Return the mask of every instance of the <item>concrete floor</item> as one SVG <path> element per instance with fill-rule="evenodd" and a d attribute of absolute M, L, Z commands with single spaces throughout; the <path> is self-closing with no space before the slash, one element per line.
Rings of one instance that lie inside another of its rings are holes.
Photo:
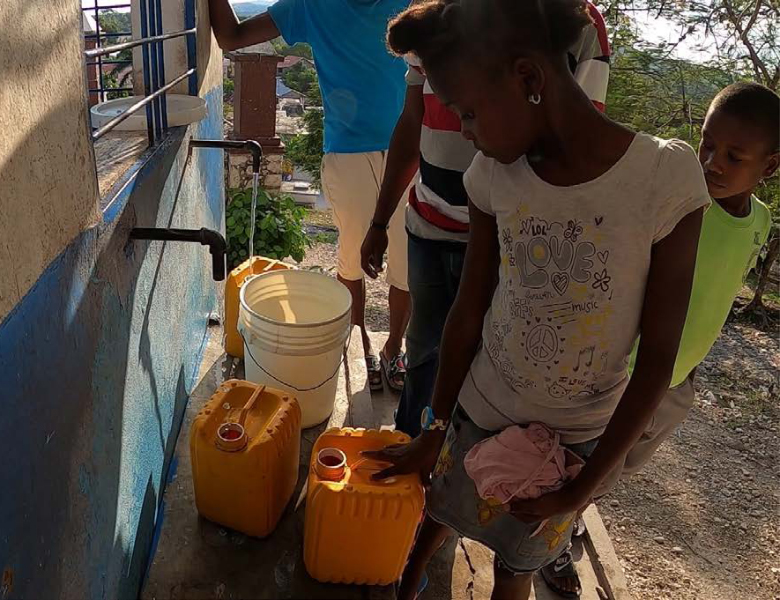
<path fill-rule="evenodd" d="M 295 511 L 295 502 L 305 479 L 306 466 L 301 466 L 298 488 L 286 513 L 275 532 L 265 540 L 255 539 L 223 528 L 199 517 L 195 508 L 189 450 L 189 430 L 193 418 L 223 380 L 240 375 L 232 361 L 223 354 L 220 333 L 214 333 L 203 361 L 199 384 L 192 393 L 176 450 L 177 472 L 165 491 L 163 521 L 148 577 L 141 595 L 144 600 L 263 598 L 268 599 L 393 599 L 393 588 L 330 585 L 316 582 L 308 576 L 303 565 L 302 550 L 305 504 Z M 489 598 L 492 585 L 492 555 L 485 547 L 468 540 L 453 540 L 438 553 L 429 568 L 430 584 L 422 599 L 480 600 Z M 335 411 L 328 425 L 360 425 L 372 418 L 349 406 L 349 397 L 357 406 L 368 399 L 368 406 L 373 405 L 373 424 L 377 426 L 390 426 L 398 395 L 388 392 L 369 396 L 365 386 L 365 376 L 351 377 L 349 386 L 342 368 Z M 582 600 L 601 600 L 597 580 L 587 554 L 578 543 L 575 553 L 584 589 Z M 313 444 L 324 425 L 304 432 L 301 453 L 301 465 L 307 465 Z M 558 597 L 550 593 L 542 580 L 536 582 L 536 600 L 553 600 Z M 378 338 L 375 347 L 380 348 L 383 340 Z"/>

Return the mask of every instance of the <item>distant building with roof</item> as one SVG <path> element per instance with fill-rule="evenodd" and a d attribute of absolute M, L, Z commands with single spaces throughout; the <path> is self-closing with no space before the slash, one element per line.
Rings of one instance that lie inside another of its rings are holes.
<path fill-rule="evenodd" d="M 302 63 L 309 68 L 314 69 L 314 63 L 309 59 L 304 57 L 289 55 L 284 57 L 284 60 L 278 65 L 277 70 L 280 75 L 284 73 L 293 67 L 297 65 Z"/>
<path fill-rule="evenodd" d="M 293 99 L 302 101 L 305 99 L 306 95 L 289 88 L 280 78 L 276 78 L 276 95 L 278 100 L 285 99 Z"/>

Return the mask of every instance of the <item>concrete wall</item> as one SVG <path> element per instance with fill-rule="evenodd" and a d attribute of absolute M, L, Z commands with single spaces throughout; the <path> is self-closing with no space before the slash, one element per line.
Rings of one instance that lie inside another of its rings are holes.
<path fill-rule="evenodd" d="M 199 88 L 209 107 L 208 119 L 190 127 L 173 130 L 169 138 L 128 172 L 101 206 L 87 121 L 79 0 L 1 0 L 0 5 L 0 247 L 0 503 L 0 598 L 135 598 L 148 560 L 156 525 L 161 518 L 159 503 L 187 397 L 193 386 L 211 312 L 218 309 L 208 250 L 198 245 L 130 242 L 127 234 L 133 226 L 209 227 L 223 229 L 223 160 L 219 150 L 195 151 L 188 164 L 187 142 L 190 137 L 221 137 L 222 117 L 220 54 L 210 37 L 205 0 L 199 0 Z M 173 65 L 169 78 L 186 67 Z"/>
<path fill-rule="evenodd" d="M 87 120 L 83 61 L 78 60 L 82 50 L 81 19 L 77 1 L 51 2 L 44 0 L 3 0 L 0 4 L 0 148 L 0 322 L 30 289 L 46 266 L 85 228 L 99 222 L 97 180 Z"/>

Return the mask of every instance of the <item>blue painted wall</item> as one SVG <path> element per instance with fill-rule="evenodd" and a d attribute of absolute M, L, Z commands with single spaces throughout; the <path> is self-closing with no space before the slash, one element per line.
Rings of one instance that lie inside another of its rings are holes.
<path fill-rule="evenodd" d="M 103 223 L 80 234 L 48 268 L 29 292 L 0 325 L 0 508 L 0 574 L 12 575 L 14 583 L 3 590 L 0 578 L 0 598 L 135 598 L 146 567 L 158 505 L 188 394 L 193 387 L 205 339 L 209 314 L 218 309 L 208 249 L 195 244 L 127 241 L 132 226 L 223 229 L 224 186 L 222 152 L 215 150 L 194 150 L 188 164 L 188 138 L 222 138 L 222 86 L 208 92 L 209 117 L 194 127 L 173 129 L 169 138 L 127 176 L 104 208 Z"/>

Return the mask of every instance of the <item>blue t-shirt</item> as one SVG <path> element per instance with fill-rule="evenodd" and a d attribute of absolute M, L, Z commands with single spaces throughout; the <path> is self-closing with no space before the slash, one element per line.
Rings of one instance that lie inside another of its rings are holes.
<path fill-rule="evenodd" d="M 403 107 L 406 87 L 404 77 L 406 69 L 403 60 L 391 56 L 386 46 L 386 33 L 388 21 L 407 7 L 410 0 L 281 0 L 267 9 L 284 39 L 290 45 L 300 42 L 308 43 L 312 47 L 324 104 L 324 152 L 357 153 L 388 149 L 391 135 Z"/>

